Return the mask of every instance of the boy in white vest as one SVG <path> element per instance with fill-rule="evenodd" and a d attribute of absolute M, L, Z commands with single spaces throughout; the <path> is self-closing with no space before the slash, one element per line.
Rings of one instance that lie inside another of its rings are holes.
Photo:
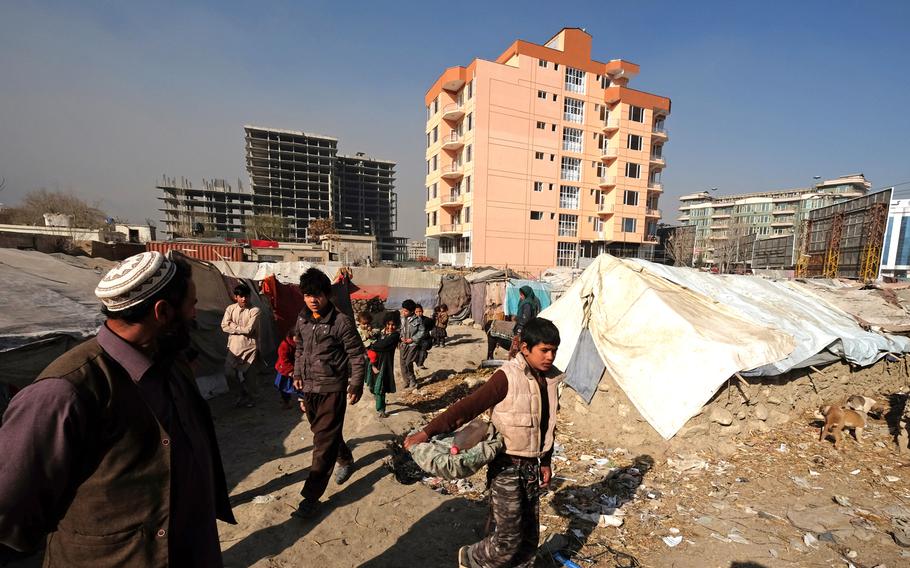
<path fill-rule="evenodd" d="M 536 317 L 525 324 L 521 333 L 519 354 L 505 364 L 478 390 L 453 405 L 432 421 L 420 432 L 408 437 L 403 445 L 407 449 L 438 434 L 452 431 L 492 408 L 491 421 L 504 438 L 506 450 L 488 465 L 492 529 L 482 541 L 459 549 L 459 563 L 462 568 L 533 567 L 539 536 L 539 489 L 548 486 L 552 474 L 551 465 L 558 401 L 557 388 L 562 376 L 553 364 L 560 340 L 558 329 L 551 321 Z"/>

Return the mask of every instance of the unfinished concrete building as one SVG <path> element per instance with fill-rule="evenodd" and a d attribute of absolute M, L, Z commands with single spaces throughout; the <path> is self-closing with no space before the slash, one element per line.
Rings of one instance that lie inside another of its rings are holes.
<path fill-rule="evenodd" d="M 222 179 L 202 180 L 202 187 L 195 187 L 188 179 L 163 176 L 156 186 L 163 194 L 158 199 L 162 201 L 163 222 L 166 231 L 173 238 L 204 237 L 240 238 L 259 238 L 249 234 L 253 212 L 253 196 L 241 186 L 239 180 L 237 191 Z"/>
<path fill-rule="evenodd" d="M 382 260 L 403 260 L 402 253 L 406 253 L 406 245 L 404 251 L 393 234 L 397 229 L 397 195 L 394 191 L 394 162 L 372 159 L 359 152 L 354 156 L 337 156 L 336 168 L 338 213 L 335 218 L 336 228 L 340 234 L 357 235 L 375 235 L 379 255 Z"/>

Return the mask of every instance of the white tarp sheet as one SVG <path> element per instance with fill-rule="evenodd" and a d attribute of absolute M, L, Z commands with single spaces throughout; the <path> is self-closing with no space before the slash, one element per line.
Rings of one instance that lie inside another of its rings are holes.
<path fill-rule="evenodd" d="M 842 358 L 854 364 L 865 366 L 873 364 L 888 352 L 899 353 L 910 351 L 910 339 L 901 336 L 885 335 L 865 330 L 847 313 L 809 291 L 808 287 L 789 281 L 774 281 L 748 276 L 710 274 L 689 268 L 670 267 L 636 259 L 646 270 L 708 297 L 739 312 L 748 320 L 786 332 L 796 340 L 795 350 L 785 359 L 741 373 L 748 376 L 779 375 L 795 368 L 802 368 Z"/>
<path fill-rule="evenodd" d="M 696 414 L 730 376 L 739 371 L 763 366 L 787 358 L 796 343 L 788 334 L 748 320 L 732 309 L 644 270 L 640 265 L 601 254 L 559 300 L 540 314 L 557 324 L 562 340 L 555 364 L 565 370 L 575 350 L 582 329 L 587 326 L 608 373 L 625 392 L 644 418 L 666 439 L 671 438 L 690 418 Z"/>

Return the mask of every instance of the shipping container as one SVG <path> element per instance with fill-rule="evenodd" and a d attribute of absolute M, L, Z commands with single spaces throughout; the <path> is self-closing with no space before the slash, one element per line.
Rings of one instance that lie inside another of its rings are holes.
<path fill-rule="evenodd" d="M 146 250 L 166 253 L 171 250 L 176 250 L 186 255 L 197 259 L 211 262 L 220 260 L 233 261 L 244 261 L 243 246 L 191 242 L 169 241 L 153 241 L 146 244 Z"/>

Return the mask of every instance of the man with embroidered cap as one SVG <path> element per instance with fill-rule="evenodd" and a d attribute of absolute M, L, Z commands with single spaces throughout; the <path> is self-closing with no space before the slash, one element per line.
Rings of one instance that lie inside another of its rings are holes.
<path fill-rule="evenodd" d="M 196 291 L 189 266 L 184 260 L 148 251 L 124 260 L 104 276 L 95 291 L 107 319 L 96 336 L 61 355 L 11 401 L 0 430 L 0 543 L 19 551 L 35 551 L 46 536 L 45 566 L 87 567 L 222 566 L 216 518 L 235 524 L 210 412 L 183 354 L 190 342 L 189 329 L 195 315 Z"/>

